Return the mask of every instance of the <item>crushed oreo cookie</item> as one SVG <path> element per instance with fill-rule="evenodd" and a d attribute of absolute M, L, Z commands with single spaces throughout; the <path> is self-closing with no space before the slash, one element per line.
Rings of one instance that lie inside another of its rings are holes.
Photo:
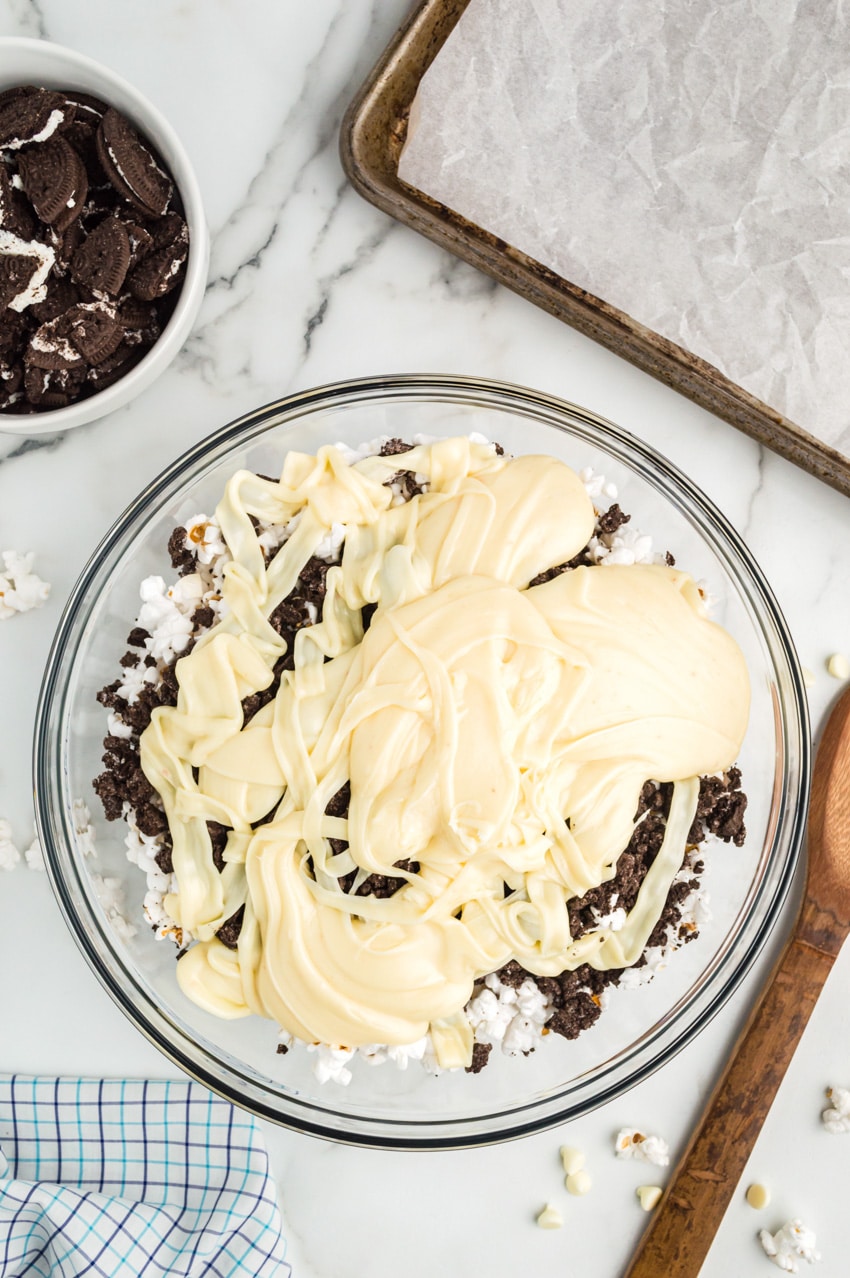
<path fill-rule="evenodd" d="M 171 316 L 184 278 L 190 240 L 178 193 L 161 160 L 125 117 L 104 102 L 85 94 L 23 86 L 0 93 L 0 413 L 38 413 L 64 407 L 110 386 L 136 365 L 156 342 Z"/>

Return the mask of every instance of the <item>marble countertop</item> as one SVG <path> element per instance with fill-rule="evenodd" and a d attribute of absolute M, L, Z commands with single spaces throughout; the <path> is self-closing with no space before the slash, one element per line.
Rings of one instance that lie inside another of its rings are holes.
<path fill-rule="evenodd" d="M 147 93 L 175 125 L 197 169 L 213 239 L 209 291 L 191 337 L 170 370 L 131 406 L 63 436 L 0 437 L 0 549 L 31 550 L 52 591 L 46 607 L 0 624 L 0 811 L 24 845 L 32 832 L 30 744 L 41 671 L 65 599 L 99 538 L 143 485 L 188 446 L 241 413 L 291 391 L 359 375 L 399 372 L 463 373 L 513 381 L 554 393 L 612 419 L 662 451 L 699 483 L 747 541 L 772 586 L 813 682 L 809 695 L 815 733 L 840 686 L 825 668 L 832 652 L 850 653 L 850 507 L 846 498 L 367 205 L 348 186 L 338 161 L 337 138 L 343 110 L 407 10 L 407 0 L 257 0 L 246 6 L 227 0 L 149 0 L 142 11 L 99 0 L 0 0 L 0 34 L 46 37 L 104 61 Z M 485 1150 L 412 1154 L 356 1150 L 265 1126 L 296 1278 L 383 1278 L 477 1271 L 615 1278 L 646 1221 L 633 1192 L 654 1170 L 616 1161 L 611 1138 L 621 1125 L 642 1126 L 680 1148 L 791 920 L 791 901 L 770 946 L 735 997 L 689 1047 L 643 1085 L 571 1126 Z M 845 1204 L 850 1137 L 830 1136 L 819 1123 L 826 1085 L 850 1086 L 849 952 L 836 964 L 702 1272 L 712 1278 L 753 1278 L 773 1272 L 755 1237 L 797 1215 L 817 1232 L 824 1277 L 846 1273 L 850 1230 Z M 170 1076 L 174 1069 L 124 1018 L 91 974 L 62 922 L 45 877 L 21 868 L 0 877 L 0 1070 Z M 582 1199 L 567 1196 L 557 1152 L 562 1142 L 585 1148 L 594 1188 Z M 742 1189 L 756 1179 L 770 1186 L 773 1201 L 760 1213 L 745 1205 Z M 540 1231 L 534 1217 L 548 1199 L 563 1209 L 564 1229 Z"/>

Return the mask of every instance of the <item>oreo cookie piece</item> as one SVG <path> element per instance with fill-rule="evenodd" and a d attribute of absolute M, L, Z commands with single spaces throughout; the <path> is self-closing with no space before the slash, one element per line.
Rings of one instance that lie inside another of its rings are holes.
<path fill-rule="evenodd" d="M 128 345 L 150 347 L 161 334 L 161 326 L 156 305 L 136 298 L 126 293 L 120 300 L 117 315 L 125 330 L 124 339 Z"/>
<path fill-rule="evenodd" d="M 30 365 L 26 367 L 24 375 L 24 392 L 26 401 L 34 407 L 45 409 L 64 407 L 78 398 L 85 380 L 86 373 L 85 366 L 81 363 L 77 369 L 58 368 L 45 369 Z"/>
<path fill-rule="evenodd" d="M 15 151 L 30 144 L 46 142 L 60 128 L 74 118 L 75 106 L 62 95 L 53 91 L 32 86 L 24 86 L 5 91 L 0 97 L 0 148 Z"/>
<path fill-rule="evenodd" d="M 28 312 L 39 326 L 55 319 L 81 301 L 80 289 L 66 276 L 60 276 L 51 281 L 51 285 L 44 300 L 29 306 Z"/>
<path fill-rule="evenodd" d="M 87 193 L 87 179 L 83 163 L 71 145 L 61 137 L 57 137 L 20 155 L 18 162 L 19 174 L 23 188 L 40 220 L 62 230 L 81 214 Z"/>
<path fill-rule="evenodd" d="M 70 274 L 75 282 L 95 294 L 104 293 L 116 297 L 124 283 L 131 257 L 129 236 L 125 225 L 117 218 L 107 217 L 95 227 L 77 249 L 70 261 Z"/>
<path fill-rule="evenodd" d="M 31 337 L 25 353 L 25 362 L 28 367 L 50 371 L 86 366 L 86 362 L 72 340 L 72 330 L 73 308 L 55 318 L 41 325 Z"/>
<path fill-rule="evenodd" d="M 88 370 L 87 377 L 88 383 L 94 391 L 100 391 L 114 384 L 135 366 L 143 358 L 147 348 L 132 346 L 123 341 L 112 355 Z"/>
<path fill-rule="evenodd" d="M 90 367 L 98 365 L 114 354 L 121 343 L 124 335 L 124 326 L 117 318 L 113 307 L 101 302 L 79 303 L 65 313 L 70 340 Z"/>
<path fill-rule="evenodd" d="M 0 359 L 8 363 L 20 361 L 31 332 L 31 326 L 24 314 L 8 309 L 2 312 L 2 323 L 0 323 Z"/>
<path fill-rule="evenodd" d="M 54 270 L 54 277 L 61 278 L 67 274 L 71 260 L 84 238 L 84 234 L 81 219 L 77 218 L 66 230 L 59 231 L 55 228 L 50 228 L 50 241 L 56 251 L 56 260 Z"/>
<path fill-rule="evenodd" d="M 133 296 L 144 301 L 156 301 L 171 292 L 182 279 L 188 252 L 188 244 L 176 244 L 149 253 L 127 278 L 127 288 Z"/>
<path fill-rule="evenodd" d="M 33 240 L 37 233 L 38 225 L 32 210 L 22 193 L 13 187 L 5 165 L 0 162 L 0 229 L 7 231 L 25 241 Z"/>
<path fill-rule="evenodd" d="M 154 239 L 147 229 L 139 223 L 128 218 L 117 215 L 122 222 L 127 232 L 130 249 L 130 269 L 134 268 L 150 251 L 154 246 Z"/>
<path fill-rule="evenodd" d="M 187 225 L 178 212 L 172 210 L 149 225 L 154 249 L 183 245 L 188 247 L 189 238 Z"/>
<path fill-rule="evenodd" d="M 22 387 L 24 376 L 23 367 L 21 363 L 17 361 L 10 363 L 0 358 L 0 407 L 7 408 L 18 402 L 22 397 Z"/>
<path fill-rule="evenodd" d="M 38 261 L 31 256 L 4 251 L 0 241 L 0 309 L 6 309 L 13 300 L 27 288 L 38 265 Z"/>
<path fill-rule="evenodd" d="M 97 134 L 97 148 L 102 167 L 116 189 L 141 213 L 154 217 L 160 217 L 167 211 L 173 194 L 172 182 L 159 166 L 153 156 L 126 119 L 113 108 L 109 108 L 101 121 Z"/>

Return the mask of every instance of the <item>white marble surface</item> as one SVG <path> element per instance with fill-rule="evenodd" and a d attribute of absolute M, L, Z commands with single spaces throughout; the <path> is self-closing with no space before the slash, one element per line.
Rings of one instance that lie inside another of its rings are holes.
<path fill-rule="evenodd" d="M 643 437 L 695 477 L 747 540 L 773 586 L 805 664 L 817 675 L 809 699 L 816 730 L 839 686 L 824 670 L 831 652 L 850 652 L 850 507 L 848 500 L 371 208 L 348 189 L 336 155 L 340 113 L 408 8 L 405 0 L 253 0 L 151 0 L 135 9 L 103 0 L 0 0 L 0 33 L 48 37 L 105 61 L 148 93 L 174 123 L 197 167 L 214 240 L 208 297 L 186 348 L 163 379 L 124 411 L 66 435 L 30 441 L 0 435 L 0 549 L 32 550 L 54 589 L 44 609 L 0 623 L 0 807 L 22 844 L 32 832 L 30 741 L 41 670 L 64 600 L 97 541 L 143 484 L 190 444 L 243 411 L 293 390 L 366 373 L 427 371 L 478 374 L 532 385 L 590 407 Z M 482 1151 L 413 1155 L 344 1148 L 266 1127 L 297 1278 L 381 1278 L 476 1272 L 615 1278 L 645 1220 L 633 1196 L 647 1172 L 612 1158 L 610 1141 L 619 1126 L 632 1123 L 660 1132 L 679 1149 L 771 956 L 767 954 L 731 1003 L 687 1050 L 645 1084 L 572 1127 Z M 702 1272 L 712 1278 L 754 1278 L 774 1272 L 755 1241 L 756 1231 L 798 1214 L 816 1230 L 824 1259 L 815 1272 L 837 1278 L 848 1271 L 850 1137 L 829 1137 L 818 1124 L 826 1084 L 850 1085 L 850 1019 L 847 1010 L 850 951 L 839 959 L 741 1183 L 762 1179 L 773 1191 L 771 1207 L 757 1214 L 737 1194 Z M 44 876 L 22 869 L 0 876 L 0 1069 L 168 1076 L 172 1068 L 124 1019 L 90 973 L 63 925 Z M 563 1189 L 557 1149 L 565 1140 L 585 1147 L 595 1184 L 586 1198 L 570 1198 Z M 563 1208 L 564 1230 L 537 1230 L 533 1217 L 547 1199 Z"/>

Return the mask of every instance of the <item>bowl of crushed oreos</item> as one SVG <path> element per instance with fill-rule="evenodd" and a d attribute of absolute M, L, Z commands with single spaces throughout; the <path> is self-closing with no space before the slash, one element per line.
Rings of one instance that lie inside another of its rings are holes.
<path fill-rule="evenodd" d="M 144 491 L 106 536 L 71 595 L 49 659 L 38 714 L 34 761 L 38 824 L 52 883 L 69 928 L 107 990 L 142 1032 L 189 1074 L 260 1116 L 329 1139 L 383 1147 L 436 1148 L 493 1143 L 578 1117 L 637 1083 L 687 1045 L 737 987 L 773 928 L 795 872 L 805 820 L 811 755 L 803 678 L 786 624 L 747 546 L 695 485 L 647 445 L 591 412 L 532 390 L 470 378 L 409 375 L 364 379 L 301 393 L 248 414 L 196 445 Z"/>
<path fill-rule="evenodd" d="M 210 242 L 198 187 L 187 153 L 164 116 L 132 86 L 105 67 L 72 50 L 40 40 L 0 38 L 0 432 L 30 435 L 62 431 L 106 415 L 143 391 L 173 360 L 188 336 L 204 295 Z"/>

